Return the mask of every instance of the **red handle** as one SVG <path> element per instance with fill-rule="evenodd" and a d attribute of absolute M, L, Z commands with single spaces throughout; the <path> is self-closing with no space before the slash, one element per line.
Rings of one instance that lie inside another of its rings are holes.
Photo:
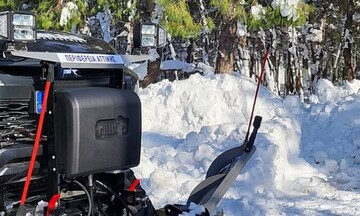
<path fill-rule="evenodd" d="M 20 203 L 20 205 L 24 205 L 26 200 L 27 194 L 29 187 L 32 174 L 35 164 L 41 136 L 44 120 L 45 115 L 47 107 L 48 96 L 49 94 L 51 81 L 46 81 L 44 96 L 42 107 L 38 124 L 34 147 L 33 149 L 31 158 L 29 166 L 23 191 Z"/>

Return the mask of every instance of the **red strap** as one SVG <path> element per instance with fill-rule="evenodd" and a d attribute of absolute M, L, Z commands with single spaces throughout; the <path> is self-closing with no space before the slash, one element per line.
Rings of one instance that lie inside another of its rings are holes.
<path fill-rule="evenodd" d="M 267 47 L 265 55 L 263 59 L 263 61 L 261 66 L 261 70 L 257 85 L 256 91 L 254 99 L 251 113 L 250 118 L 250 119 L 247 132 L 245 139 L 246 143 L 248 140 L 248 138 L 252 121 L 254 113 L 256 103 L 258 95 L 260 85 L 262 81 L 262 79 L 265 69 L 266 62 L 268 58 L 270 47 L 270 43 Z"/>
<path fill-rule="evenodd" d="M 135 179 L 131 185 L 129 187 L 129 191 L 134 192 L 137 185 L 139 185 L 140 181 L 140 179 Z"/>
<path fill-rule="evenodd" d="M 38 124 L 37 131 L 35 139 L 35 143 L 33 149 L 31 159 L 28 170 L 24 187 L 21 199 L 20 205 L 24 205 L 26 200 L 27 194 L 29 187 L 32 174 L 35 164 L 41 136 L 44 119 L 47 107 L 48 96 L 49 94 L 51 81 L 46 81 L 44 96 L 42 107 Z"/>
<path fill-rule="evenodd" d="M 60 194 L 55 194 L 51 199 L 48 204 L 46 216 L 50 216 L 52 212 L 53 212 L 56 207 L 57 203 L 58 202 L 60 198 Z"/>

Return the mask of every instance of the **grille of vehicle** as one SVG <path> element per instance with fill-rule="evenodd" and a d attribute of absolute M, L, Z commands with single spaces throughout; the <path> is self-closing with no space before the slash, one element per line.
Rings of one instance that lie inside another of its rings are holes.
<path fill-rule="evenodd" d="M 1 147 L 14 144 L 15 142 L 28 143 L 33 142 L 35 136 L 36 130 L 37 114 L 29 115 L 28 110 L 29 100 L 7 101 L 0 101 L 0 143 Z"/>

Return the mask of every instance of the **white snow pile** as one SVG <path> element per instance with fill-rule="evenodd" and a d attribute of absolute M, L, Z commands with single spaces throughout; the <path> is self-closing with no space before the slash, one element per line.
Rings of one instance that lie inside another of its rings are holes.
<path fill-rule="evenodd" d="M 319 216 L 338 215 L 358 215 L 360 210 L 360 138 L 360 96 L 358 92 L 360 81 L 355 81 L 342 87 L 335 87 L 327 80 L 320 80 L 316 86 L 317 94 L 312 97 L 310 104 L 304 104 L 295 96 L 290 96 L 283 100 L 271 93 L 264 87 L 260 88 L 255 114 L 264 117 L 255 142 L 256 151 L 223 199 L 218 206 L 218 211 L 223 210 L 225 216 L 252 215 L 315 215 Z M 159 208 L 168 203 L 184 204 L 194 187 L 205 178 L 206 172 L 213 160 L 224 151 L 242 144 L 248 126 L 256 85 L 253 81 L 244 76 L 225 75 L 207 76 L 193 75 L 187 80 L 171 82 L 166 80 L 143 89 L 139 89 L 138 93 L 142 102 L 143 121 L 142 156 L 140 165 L 134 170 L 155 206 Z"/>

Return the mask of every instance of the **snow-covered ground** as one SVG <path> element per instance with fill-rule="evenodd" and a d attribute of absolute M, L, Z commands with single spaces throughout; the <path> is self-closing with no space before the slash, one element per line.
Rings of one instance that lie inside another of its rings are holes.
<path fill-rule="evenodd" d="M 257 150 L 217 208 L 223 209 L 226 216 L 250 215 L 327 215 L 360 215 L 360 92 L 360 81 L 355 81 L 342 87 L 334 87 L 329 81 L 320 80 L 317 85 L 317 94 L 310 98 L 311 104 L 304 104 L 295 96 L 290 96 L 283 100 L 261 87 L 259 94 L 255 114 L 264 118 L 255 143 Z M 145 89 L 139 89 L 138 93 L 142 101 L 143 119 L 143 143 L 141 164 L 135 169 L 136 176 L 141 178 L 141 183 L 158 209 L 168 203 L 177 203 L 184 204 L 193 188 L 204 179 L 207 170 L 213 160 L 224 151 L 242 144 L 248 125 L 256 84 L 247 77 L 239 75 L 194 75 L 187 80 L 171 82 L 165 81 L 151 85 Z"/>

